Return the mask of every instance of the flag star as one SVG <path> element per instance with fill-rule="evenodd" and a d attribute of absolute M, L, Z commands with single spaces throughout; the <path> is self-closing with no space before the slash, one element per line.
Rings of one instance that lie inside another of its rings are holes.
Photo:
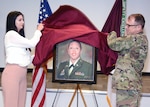
<path fill-rule="evenodd" d="M 48 14 L 45 14 L 45 17 L 48 17 Z"/>
<path fill-rule="evenodd" d="M 46 9 L 43 9 L 43 12 L 46 12 Z"/>
<path fill-rule="evenodd" d="M 40 10 L 39 14 L 41 15 L 42 13 Z"/>
<path fill-rule="evenodd" d="M 44 17 L 40 16 L 40 20 L 41 19 Z"/>

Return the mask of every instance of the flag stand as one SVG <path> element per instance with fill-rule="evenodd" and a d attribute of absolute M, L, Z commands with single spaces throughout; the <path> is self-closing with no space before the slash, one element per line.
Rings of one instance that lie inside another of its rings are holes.
<path fill-rule="evenodd" d="M 71 107 L 71 105 L 75 96 L 75 95 L 77 91 L 77 107 L 78 107 L 78 90 L 79 90 L 84 104 L 85 106 L 86 107 L 87 107 L 83 94 L 79 84 L 77 84 L 77 87 L 76 87 L 73 95 L 70 102 L 68 107 Z"/>

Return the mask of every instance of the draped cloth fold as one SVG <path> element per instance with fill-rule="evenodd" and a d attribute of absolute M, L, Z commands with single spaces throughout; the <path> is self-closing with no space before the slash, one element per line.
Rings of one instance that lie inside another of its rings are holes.
<path fill-rule="evenodd" d="M 36 47 L 35 52 L 35 56 L 33 60 L 33 64 L 36 66 L 40 66 L 50 58 L 53 56 L 53 51 L 56 44 L 66 40 L 71 39 L 77 40 L 90 45 L 96 48 L 97 50 L 96 55 L 97 53 L 97 60 L 99 63 L 101 68 L 101 72 L 105 74 L 109 74 L 109 73 L 114 67 L 114 65 L 116 62 L 117 57 L 115 52 L 111 51 L 110 50 L 107 44 L 107 33 L 103 32 L 100 32 L 90 21 L 81 11 L 71 6 L 67 5 L 62 5 L 64 6 L 61 6 L 50 16 L 43 22 L 45 25 L 45 27 L 42 33 L 43 36 L 41 37 L 39 42 Z"/>

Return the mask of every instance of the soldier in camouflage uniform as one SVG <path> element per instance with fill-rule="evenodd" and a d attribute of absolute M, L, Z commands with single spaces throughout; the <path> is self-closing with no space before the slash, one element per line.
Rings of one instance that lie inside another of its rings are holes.
<path fill-rule="evenodd" d="M 115 71 L 112 77 L 112 88 L 115 89 L 116 89 L 116 106 L 119 107 L 139 107 L 141 90 L 142 86 L 142 72 L 141 72 L 143 69 L 145 60 L 147 56 L 148 48 L 148 41 L 146 36 L 143 32 L 144 24 L 145 26 L 145 21 L 144 17 L 140 14 L 133 14 L 129 16 L 126 22 L 126 35 L 121 37 L 119 37 L 117 38 L 116 32 L 113 31 L 108 35 L 107 40 L 109 47 L 113 50 L 118 52 L 118 57 L 115 68 Z"/>

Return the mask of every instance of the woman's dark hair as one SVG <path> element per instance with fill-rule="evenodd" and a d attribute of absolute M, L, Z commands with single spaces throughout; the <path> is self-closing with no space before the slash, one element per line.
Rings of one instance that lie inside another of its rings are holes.
<path fill-rule="evenodd" d="M 9 13 L 7 17 L 6 26 L 6 32 L 11 31 L 9 30 L 14 30 L 20 34 L 21 36 L 25 37 L 24 30 L 24 28 L 22 29 L 18 32 L 17 28 L 15 24 L 16 18 L 20 15 L 22 15 L 24 18 L 24 16 L 21 12 L 17 11 L 13 11 Z"/>

